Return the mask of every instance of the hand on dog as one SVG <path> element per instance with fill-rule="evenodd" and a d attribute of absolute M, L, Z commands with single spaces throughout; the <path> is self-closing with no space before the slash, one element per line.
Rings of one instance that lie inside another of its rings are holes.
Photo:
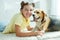
<path fill-rule="evenodd" d="M 41 31 L 41 36 L 43 36 L 45 32 L 46 31 L 41 30 L 40 33 Z"/>
<path fill-rule="evenodd" d="M 44 32 L 42 31 L 37 31 L 37 34 L 41 36 L 45 35 L 44 34 Z"/>

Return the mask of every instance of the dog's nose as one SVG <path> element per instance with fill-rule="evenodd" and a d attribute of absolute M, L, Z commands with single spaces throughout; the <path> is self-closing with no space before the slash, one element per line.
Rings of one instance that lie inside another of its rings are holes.
<path fill-rule="evenodd" d="M 34 17 L 35 17 L 34 13 L 33 16 Z"/>

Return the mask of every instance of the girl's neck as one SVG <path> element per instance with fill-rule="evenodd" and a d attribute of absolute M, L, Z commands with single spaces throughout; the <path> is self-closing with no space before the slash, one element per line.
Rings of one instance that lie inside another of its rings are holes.
<path fill-rule="evenodd" d="M 23 14 L 24 13 L 21 13 L 24 18 L 25 18 L 26 22 L 28 21 L 28 17 L 27 19 Z"/>

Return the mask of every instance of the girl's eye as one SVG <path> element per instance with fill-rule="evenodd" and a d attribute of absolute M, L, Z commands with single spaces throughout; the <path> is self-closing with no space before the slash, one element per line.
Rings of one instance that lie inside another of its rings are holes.
<path fill-rule="evenodd" d="M 29 10 L 32 11 L 33 11 L 33 9 Z"/>
<path fill-rule="evenodd" d="M 27 11 L 28 11 L 28 9 L 24 9 Z"/>

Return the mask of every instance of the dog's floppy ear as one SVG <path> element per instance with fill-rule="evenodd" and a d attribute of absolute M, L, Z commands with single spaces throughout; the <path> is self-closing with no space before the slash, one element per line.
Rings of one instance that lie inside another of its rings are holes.
<path fill-rule="evenodd" d="M 42 11 L 40 12 L 44 15 L 42 16 L 47 16 L 44 11 Z"/>
<path fill-rule="evenodd" d="M 41 10 L 42 16 L 42 21 L 44 21 L 44 18 L 46 15 L 43 10 L 42 12 Z"/>

